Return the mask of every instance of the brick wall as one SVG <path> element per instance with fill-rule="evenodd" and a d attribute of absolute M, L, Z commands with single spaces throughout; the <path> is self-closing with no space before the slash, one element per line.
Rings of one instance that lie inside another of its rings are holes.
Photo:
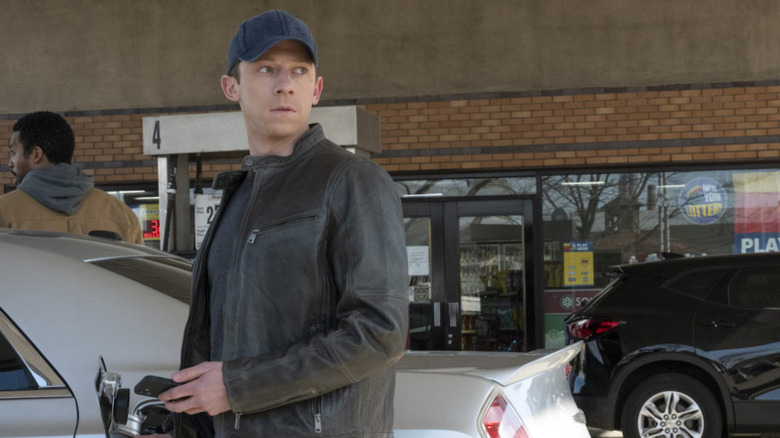
<path fill-rule="evenodd" d="M 766 86 L 572 94 L 464 99 L 424 102 L 370 104 L 365 107 L 381 116 L 383 152 L 376 160 L 390 172 L 489 169 L 524 169 L 558 167 L 656 165 L 672 162 L 704 163 L 715 162 L 747 162 L 771 160 L 780 163 L 780 86 Z"/>
<path fill-rule="evenodd" d="M 142 119 L 150 114 L 73 116 L 65 114 L 67 120 L 73 129 L 76 139 L 76 146 L 72 162 L 82 167 L 85 173 L 93 176 L 97 184 L 108 185 L 157 181 L 157 157 L 143 154 L 143 136 Z M 9 156 L 8 147 L 0 148 L 0 184 L 10 184 L 13 178 L 7 167 Z M 10 139 L 13 125 L 21 115 L 0 120 L 0 136 L 7 146 Z M 216 172 L 236 167 L 222 163 L 212 164 L 203 165 L 204 177 L 211 178 Z M 195 165 L 191 164 L 190 174 L 195 175 Z"/>
<path fill-rule="evenodd" d="M 774 83 L 767 85 L 644 88 L 640 90 L 551 92 L 532 95 L 499 93 L 487 95 L 395 102 L 358 103 L 381 117 L 383 153 L 374 159 L 391 172 L 412 172 L 532 169 L 578 167 L 618 167 L 630 165 L 663 165 L 669 163 L 780 163 L 780 85 Z M 157 181 L 157 159 L 142 154 L 142 117 L 152 114 L 84 115 L 66 115 L 78 139 L 74 160 L 100 184 L 110 184 Z M 208 179 L 217 171 L 237 167 L 224 162 L 210 163 L 206 159 L 203 166 L 204 177 Z M 7 143 L 16 116 L 0 117 L 0 137 Z M 0 148 L 0 164 L 8 164 L 8 148 Z M 9 184 L 12 178 L 6 167 L 0 178 L 0 183 Z"/>

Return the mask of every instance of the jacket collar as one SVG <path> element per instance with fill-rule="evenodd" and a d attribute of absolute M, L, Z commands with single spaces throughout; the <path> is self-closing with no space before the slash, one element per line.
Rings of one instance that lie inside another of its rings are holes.
<path fill-rule="evenodd" d="M 247 171 L 252 170 L 260 167 L 275 166 L 283 165 L 293 161 L 300 156 L 312 149 L 312 147 L 324 138 L 324 134 L 321 125 L 315 123 L 310 125 L 310 129 L 305 132 L 297 141 L 294 147 L 291 155 L 283 157 L 277 156 L 257 156 L 249 155 L 243 158 L 241 165 L 241 171 Z"/>

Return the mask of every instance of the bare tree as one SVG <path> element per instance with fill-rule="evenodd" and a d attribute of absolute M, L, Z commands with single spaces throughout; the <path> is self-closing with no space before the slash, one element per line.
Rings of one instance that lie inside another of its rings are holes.
<path fill-rule="evenodd" d="M 548 205 L 547 211 L 561 210 L 573 213 L 577 220 L 575 221 L 578 238 L 582 240 L 591 240 L 594 227 L 599 214 L 603 214 L 604 220 L 603 231 L 607 233 L 628 230 L 634 232 L 639 231 L 638 214 L 639 208 L 647 203 L 640 202 L 654 173 L 627 173 L 618 175 L 606 174 L 584 174 L 543 177 L 542 182 L 544 202 Z"/>

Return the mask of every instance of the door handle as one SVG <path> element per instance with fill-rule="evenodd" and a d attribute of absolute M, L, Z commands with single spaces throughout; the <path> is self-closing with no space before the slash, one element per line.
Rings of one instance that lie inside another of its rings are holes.
<path fill-rule="evenodd" d="M 436 327 L 441 327 L 441 302 L 434 302 L 432 303 L 433 315 L 433 326 Z"/>
<path fill-rule="evenodd" d="M 736 323 L 735 323 L 731 321 L 722 319 L 706 321 L 703 324 L 704 326 L 716 328 L 732 328 L 736 327 Z"/>
<path fill-rule="evenodd" d="M 448 311 L 449 315 L 449 327 L 454 328 L 458 327 L 458 323 L 460 319 L 459 316 L 459 303 L 455 302 L 454 303 L 450 302 Z"/>

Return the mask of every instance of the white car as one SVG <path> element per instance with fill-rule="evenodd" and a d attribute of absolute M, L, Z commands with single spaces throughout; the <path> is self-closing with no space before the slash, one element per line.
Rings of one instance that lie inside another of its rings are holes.
<path fill-rule="evenodd" d="M 0 436 L 73 437 L 132 436 L 139 432 L 166 431 L 171 428 L 167 413 L 156 399 L 135 394 L 132 388 L 146 375 L 169 377 L 178 367 L 182 332 L 188 313 L 190 262 L 173 255 L 139 246 L 97 238 L 34 231 L 0 229 Z M 408 352 L 397 366 L 395 434 L 400 438 L 506 437 L 510 438 L 589 437 L 584 418 L 574 403 L 565 378 L 568 362 L 581 350 L 581 343 L 550 353 Z"/>
<path fill-rule="evenodd" d="M 459 438 L 476 437 L 503 438 L 566 438 L 589 437 L 584 415 L 578 409 L 569 390 L 566 371 L 569 362 L 581 349 L 582 345 L 573 345 L 563 349 L 548 353 L 409 351 L 398 363 L 394 425 L 396 438 Z"/>

